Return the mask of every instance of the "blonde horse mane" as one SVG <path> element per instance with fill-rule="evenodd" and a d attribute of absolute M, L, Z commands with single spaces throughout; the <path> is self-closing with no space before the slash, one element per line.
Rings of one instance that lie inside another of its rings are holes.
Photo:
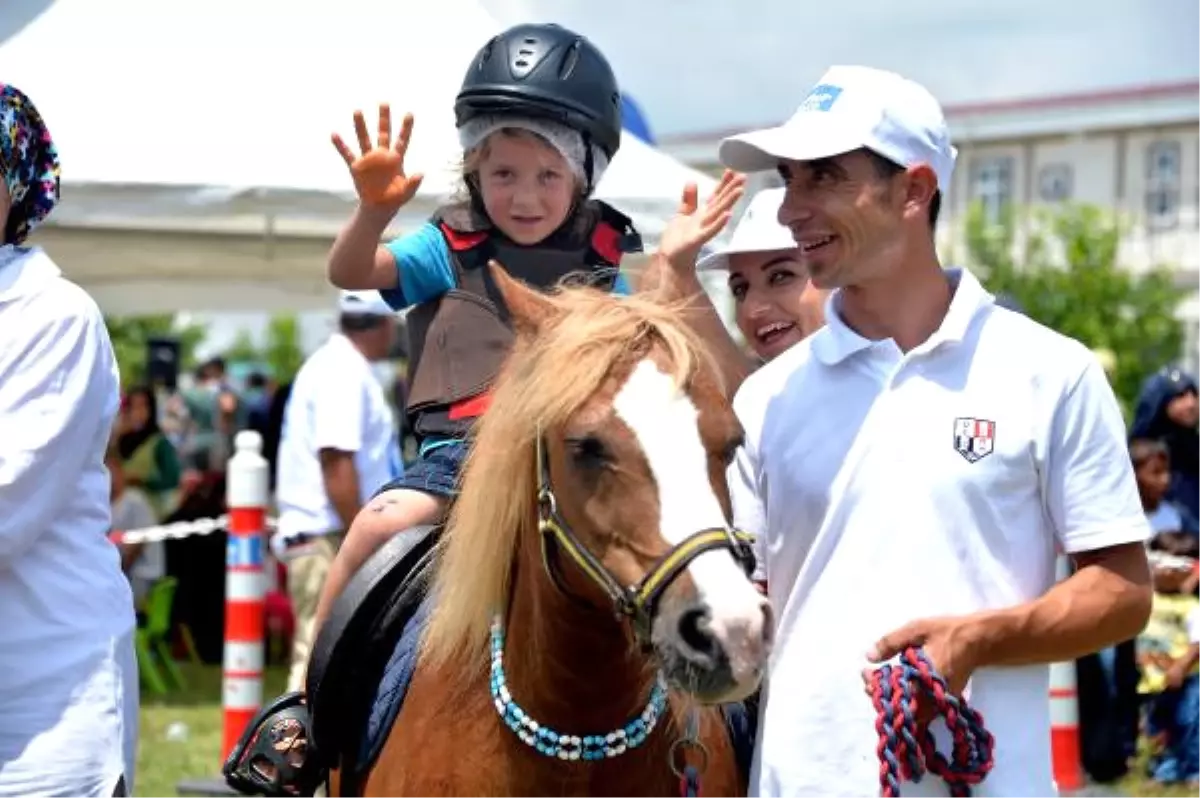
<path fill-rule="evenodd" d="M 464 466 L 460 489 L 439 544 L 440 561 L 432 586 L 436 602 L 423 638 L 422 656 L 430 664 L 445 664 L 453 660 L 471 664 L 486 663 L 489 655 L 489 627 L 493 613 L 506 607 L 515 556 L 522 535 L 535 533 L 537 487 L 535 441 L 540 431 L 560 427 L 594 395 L 614 368 L 630 363 L 656 345 L 664 350 L 675 382 L 683 388 L 705 364 L 720 379 L 711 354 L 682 318 L 683 305 L 641 295 L 616 297 L 591 287 L 565 287 L 545 297 L 555 310 L 534 336 L 520 336 L 493 387 L 490 408 L 477 424 L 473 444 Z"/>

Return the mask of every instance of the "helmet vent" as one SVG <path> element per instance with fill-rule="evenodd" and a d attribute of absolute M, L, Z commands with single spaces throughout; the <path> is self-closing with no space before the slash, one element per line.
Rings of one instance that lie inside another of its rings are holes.
<path fill-rule="evenodd" d="M 489 41 L 482 50 L 479 55 L 479 60 L 480 64 L 487 62 L 492 56 L 493 50 L 498 37 L 495 37 Z"/>
<path fill-rule="evenodd" d="M 580 59 L 580 51 L 583 44 L 583 39 L 576 39 L 572 44 L 564 56 L 559 72 L 559 77 L 564 80 L 569 79 Z"/>

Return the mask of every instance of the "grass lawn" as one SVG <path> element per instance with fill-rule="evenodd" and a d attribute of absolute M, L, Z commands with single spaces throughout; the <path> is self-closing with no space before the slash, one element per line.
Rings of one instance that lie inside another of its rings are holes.
<path fill-rule="evenodd" d="M 177 796 L 177 782 L 190 779 L 212 779 L 218 777 L 221 760 L 222 719 L 221 704 L 221 671 L 219 666 L 197 667 L 180 663 L 189 686 L 187 690 L 160 698 L 143 693 L 141 711 L 135 796 Z M 282 693 L 286 680 L 286 670 L 277 667 L 268 669 L 264 682 L 264 702 Z M 187 727 L 186 739 L 172 739 L 168 734 L 168 729 L 179 722 Z"/>
<path fill-rule="evenodd" d="M 217 776 L 221 762 L 222 715 L 220 706 L 221 684 L 220 668 L 215 666 L 200 668 L 182 665 L 189 684 L 186 691 L 163 698 L 143 697 L 135 794 L 141 796 L 175 796 L 177 782 L 189 779 L 211 779 Z M 1146 780 L 1130 776 L 1108 794 L 1140 796 L 1195 796 L 1184 787 L 1165 789 Z M 264 687 L 264 700 L 270 700 L 282 692 L 286 679 L 285 669 L 277 667 L 267 670 Z M 186 740 L 169 739 L 168 728 L 177 723 L 187 726 Z M 1099 795 L 1096 787 L 1088 791 Z"/>

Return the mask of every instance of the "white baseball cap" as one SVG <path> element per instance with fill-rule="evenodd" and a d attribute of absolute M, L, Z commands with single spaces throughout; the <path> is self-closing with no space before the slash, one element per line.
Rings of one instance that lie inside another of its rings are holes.
<path fill-rule="evenodd" d="M 796 245 L 790 229 L 779 223 L 778 215 L 785 193 L 785 188 L 762 189 L 753 196 L 746 210 L 736 226 L 728 244 L 723 248 L 700 259 L 697 263 L 697 271 L 729 269 L 729 256 L 733 254 L 793 249 Z"/>
<path fill-rule="evenodd" d="M 385 302 L 377 290 L 364 290 L 356 291 L 342 290 L 339 295 L 338 310 L 343 313 L 380 316 L 394 316 L 397 312 Z"/>
<path fill-rule="evenodd" d="M 950 142 L 941 105 L 926 88 L 897 74 L 864 66 L 832 66 L 809 92 L 793 116 L 783 125 L 724 138 L 719 147 L 719 158 L 726 167 L 743 173 L 775 169 L 780 160 L 810 161 L 835 156 L 864 147 L 905 168 L 922 162 L 930 166 L 937 176 L 939 190 L 948 192 L 957 152 Z"/>

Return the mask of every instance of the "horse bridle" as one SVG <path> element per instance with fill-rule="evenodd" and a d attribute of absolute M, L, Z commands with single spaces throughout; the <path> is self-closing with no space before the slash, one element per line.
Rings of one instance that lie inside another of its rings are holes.
<path fill-rule="evenodd" d="M 554 553 L 561 548 L 581 569 L 584 573 L 612 599 L 617 615 L 629 619 L 640 642 L 648 646 L 651 639 L 651 629 L 659 601 L 666 590 L 694 559 L 706 552 L 721 549 L 728 550 L 749 576 L 755 563 L 751 535 L 722 526 L 697 531 L 665 553 L 635 586 L 627 587 L 621 584 L 587 547 L 583 545 L 559 512 L 551 484 L 548 458 L 544 441 L 539 434 L 536 445 L 539 474 L 538 500 L 541 547 L 544 567 L 552 580 L 561 592 L 574 598 L 561 579 Z"/>

